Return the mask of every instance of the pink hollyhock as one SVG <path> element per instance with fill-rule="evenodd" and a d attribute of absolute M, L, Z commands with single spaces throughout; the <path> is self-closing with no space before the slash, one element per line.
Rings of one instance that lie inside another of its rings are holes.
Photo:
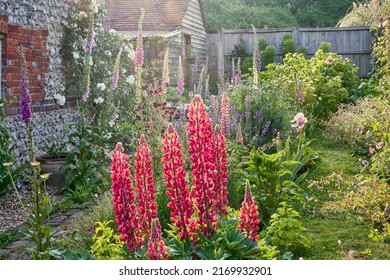
<path fill-rule="evenodd" d="M 117 218 L 115 221 L 118 225 L 118 232 L 121 232 L 120 240 L 126 242 L 129 251 L 134 252 L 141 243 L 141 238 L 139 234 L 137 211 L 135 204 L 135 197 L 129 170 L 128 157 L 125 153 L 121 143 L 118 143 L 113 153 L 111 170 L 113 201 L 114 213 Z"/>
<path fill-rule="evenodd" d="M 214 164 L 214 171 L 215 175 L 214 180 L 214 192 L 215 196 L 214 199 L 215 205 L 214 205 L 216 213 L 220 216 L 228 214 L 227 208 L 228 204 L 228 200 L 227 197 L 228 191 L 226 186 L 228 181 L 227 164 L 227 154 L 226 149 L 225 138 L 217 124 L 215 131 L 215 136 L 213 136 L 213 140 Z"/>
<path fill-rule="evenodd" d="M 160 223 L 158 219 L 154 219 L 152 220 L 151 229 L 151 233 L 148 244 L 148 249 L 146 254 L 147 254 L 149 260 L 164 260 L 168 259 L 168 256 L 164 248 L 164 241 L 162 240 Z"/>
<path fill-rule="evenodd" d="M 199 220 L 198 221 L 198 225 L 201 231 L 208 236 L 212 235 L 215 229 L 216 221 L 213 198 L 215 197 L 214 188 L 214 173 L 213 154 L 211 145 L 212 132 L 211 121 L 206 112 L 206 107 L 199 95 L 196 95 L 191 102 L 189 107 L 187 128 L 188 126 L 188 142 L 192 172 L 192 180 L 194 184 L 191 195 L 194 202 Z"/>
<path fill-rule="evenodd" d="M 240 223 L 239 228 L 242 232 L 246 232 L 249 237 L 255 242 L 258 240 L 259 222 L 258 216 L 259 214 L 257 210 L 258 208 L 254 201 L 251 191 L 251 189 L 248 179 L 246 182 L 245 197 L 240 210 Z"/>
<path fill-rule="evenodd" d="M 151 158 L 150 151 L 149 147 L 143 135 L 141 135 L 139 145 L 136 150 L 135 157 L 136 157 L 134 165 L 135 165 L 135 178 L 137 189 L 137 197 L 139 217 L 139 224 L 142 233 L 148 237 L 150 234 L 152 220 L 156 218 L 157 214 L 157 205 L 155 201 L 156 197 L 156 192 L 154 186 Z"/>
<path fill-rule="evenodd" d="M 120 60 L 123 50 L 124 49 L 120 49 L 119 53 L 118 53 L 114 67 L 114 74 L 112 80 L 111 86 L 112 90 L 115 90 L 117 87 L 119 78 L 120 64 Z"/>
<path fill-rule="evenodd" d="M 166 183 L 167 191 L 166 193 L 171 199 L 167 206 L 172 209 L 170 219 L 175 225 L 178 230 L 178 234 L 182 240 L 190 236 L 190 232 L 195 231 L 191 227 L 191 217 L 194 212 L 190 195 L 187 185 L 186 177 L 186 173 L 183 167 L 184 166 L 183 155 L 181 151 L 182 146 L 179 141 L 179 137 L 172 124 L 169 124 L 168 128 L 164 135 L 162 152 L 163 154 L 162 160 L 163 164 L 164 176 Z"/>
<path fill-rule="evenodd" d="M 229 138 L 230 134 L 230 103 L 229 98 L 226 93 L 223 93 L 223 96 L 221 102 L 221 118 L 220 118 L 222 134 L 226 137 L 224 138 Z"/>

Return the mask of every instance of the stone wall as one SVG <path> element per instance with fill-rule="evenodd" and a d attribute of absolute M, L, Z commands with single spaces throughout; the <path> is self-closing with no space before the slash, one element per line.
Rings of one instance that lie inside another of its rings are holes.
<path fill-rule="evenodd" d="M 36 155 L 40 155 L 45 153 L 52 147 L 59 147 L 64 144 L 65 149 L 69 150 L 70 146 L 69 141 L 69 136 L 75 129 L 75 124 L 79 116 L 76 110 L 72 108 L 53 110 L 50 111 L 33 113 L 33 118 L 31 122 L 33 130 L 33 141 Z M 27 130 L 19 115 L 6 117 L 5 124 L 11 135 L 11 144 L 16 144 L 13 150 L 15 155 L 19 160 L 18 164 L 23 164 L 27 161 L 29 150 L 27 140 Z"/>
<path fill-rule="evenodd" d="M 52 97 L 56 94 L 65 95 L 65 79 L 63 73 L 61 54 L 63 27 L 67 22 L 68 12 L 68 1 L 64 0 L 0 0 L 0 32 L 4 37 L 2 44 L 2 91 L 1 98 L 6 99 L 11 105 L 6 111 L 8 116 L 4 121 L 12 136 L 13 151 L 23 164 L 27 159 L 28 151 L 25 125 L 21 122 L 20 111 L 20 94 L 21 66 L 17 50 L 20 45 L 24 46 L 29 83 L 29 88 L 33 101 L 32 105 L 33 117 L 32 123 L 34 136 L 34 143 L 36 147 L 36 154 L 44 153 L 53 144 L 67 143 L 69 134 L 68 127 L 76 122 L 77 112 L 68 100 L 64 106 L 59 106 Z"/>

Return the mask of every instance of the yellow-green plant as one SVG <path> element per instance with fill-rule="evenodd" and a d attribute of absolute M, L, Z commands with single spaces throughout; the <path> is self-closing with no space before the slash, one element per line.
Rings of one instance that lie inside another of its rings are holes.
<path fill-rule="evenodd" d="M 124 242 L 119 240 L 119 235 L 115 233 L 113 229 L 108 225 L 114 222 L 111 220 L 109 221 L 97 222 L 95 232 L 92 238 L 93 243 L 91 247 L 90 253 L 95 256 L 99 260 L 122 260 L 126 258 L 126 250 L 124 250 L 124 246 L 125 246 Z"/>

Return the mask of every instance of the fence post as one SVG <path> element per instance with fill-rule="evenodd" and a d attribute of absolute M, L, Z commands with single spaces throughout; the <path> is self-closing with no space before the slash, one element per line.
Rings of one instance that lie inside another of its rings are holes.
<path fill-rule="evenodd" d="M 300 32 L 299 28 L 295 27 L 292 30 L 292 35 L 294 42 L 294 50 L 296 51 L 297 49 L 300 45 Z"/>

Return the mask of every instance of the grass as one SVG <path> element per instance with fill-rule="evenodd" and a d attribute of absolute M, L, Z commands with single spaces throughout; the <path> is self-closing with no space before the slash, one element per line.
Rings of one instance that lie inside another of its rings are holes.
<path fill-rule="evenodd" d="M 307 252 L 305 258 L 319 260 L 330 260 L 347 259 L 351 258 L 348 254 L 349 250 L 354 250 L 353 259 L 390 259 L 390 254 L 389 245 L 374 242 L 367 237 L 371 227 L 370 221 L 365 221 L 359 222 L 357 218 L 352 217 L 348 218 L 343 214 L 335 215 L 320 213 L 320 208 L 323 202 L 333 199 L 328 196 L 328 193 L 337 190 L 330 187 L 329 189 L 320 191 L 313 190 L 313 194 L 319 202 L 314 204 L 310 210 L 302 213 L 303 219 L 303 224 L 307 229 L 307 234 L 313 245 L 311 249 Z M 319 155 L 319 159 L 311 169 L 307 178 L 310 180 L 319 180 L 334 173 L 343 173 L 343 178 L 350 179 L 361 172 L 362 167 L 361 158 L 354 156 L 350 150 L 335 145 L 318 131 L 315 135 L 318 140 L 314 142 L 312 146 Z M 337 244 L 338 239 L 342 241 L 342 248 Z"/>

